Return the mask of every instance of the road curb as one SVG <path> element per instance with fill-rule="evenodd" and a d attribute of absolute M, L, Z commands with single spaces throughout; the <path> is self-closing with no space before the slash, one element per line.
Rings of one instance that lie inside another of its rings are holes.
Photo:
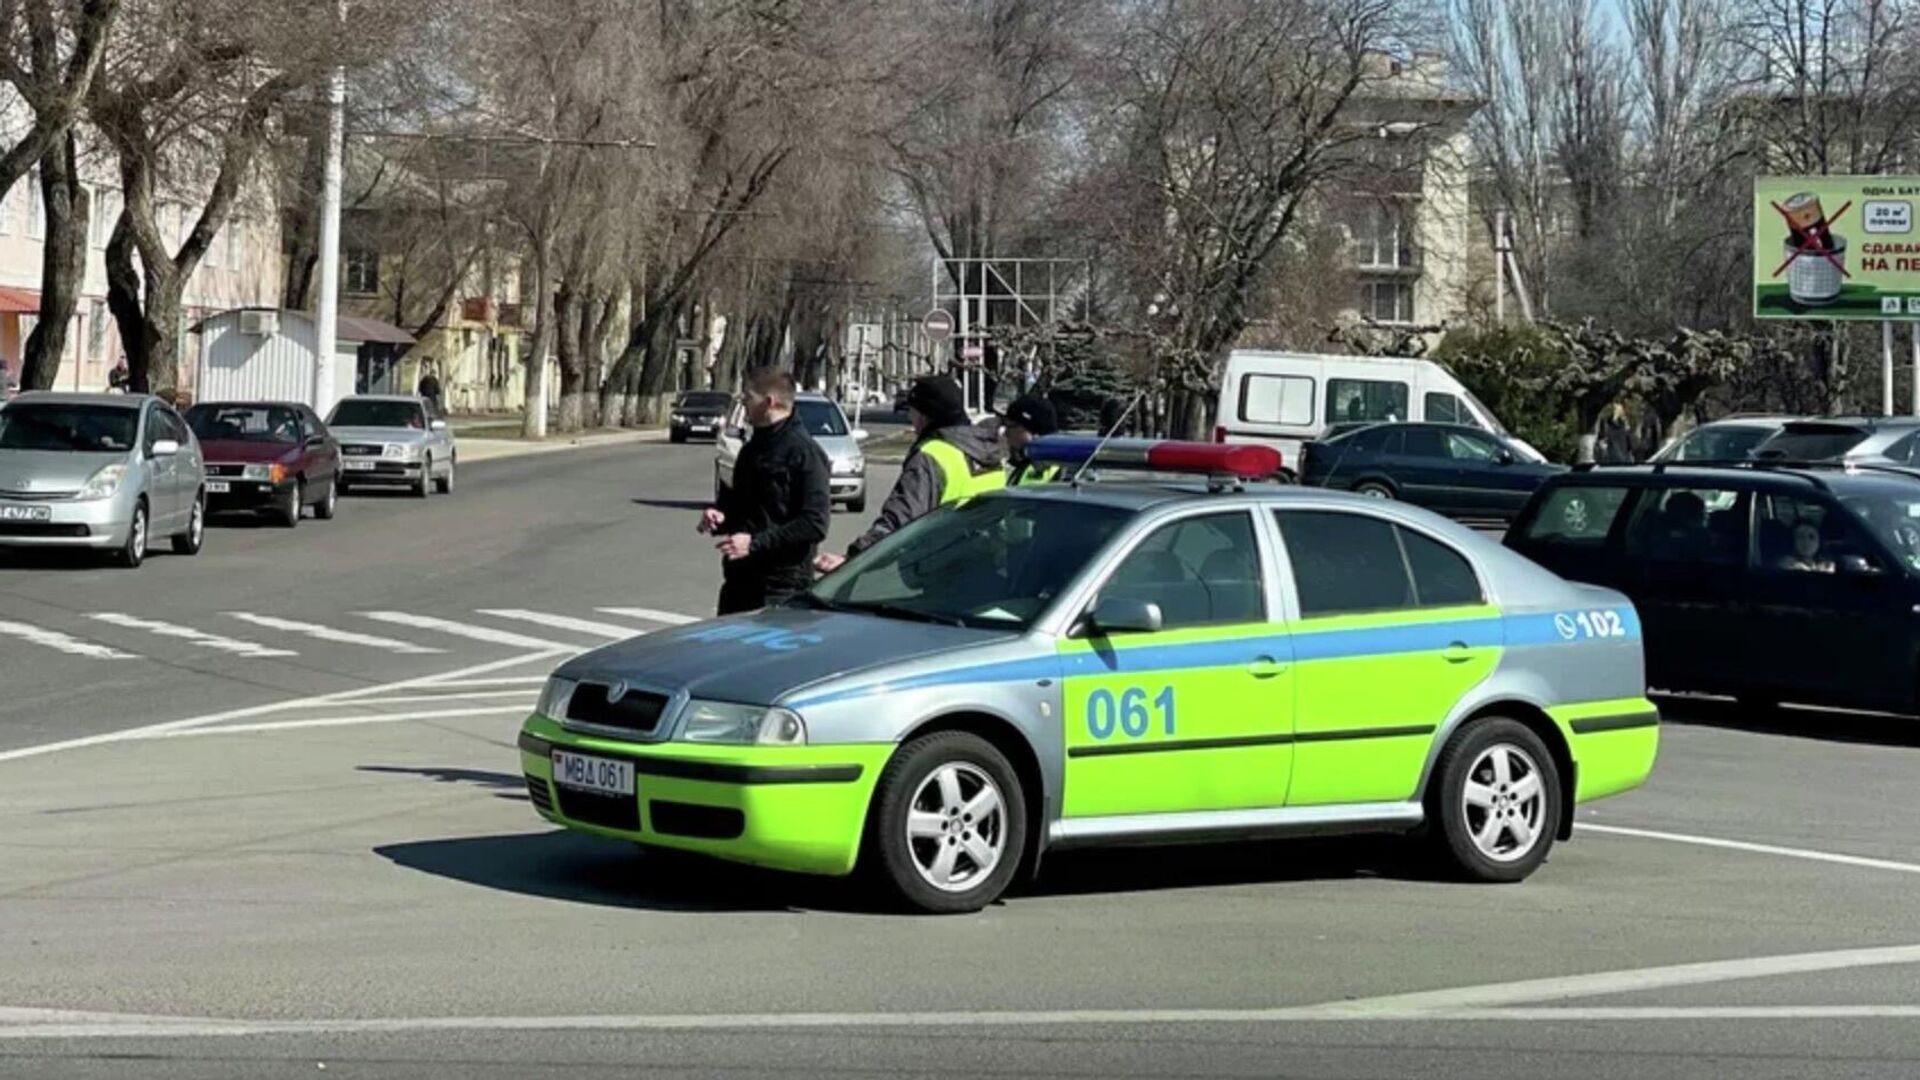
<path fill-rule="evenodd" d="M 616 446 L 667 442 L 666 433 L 663 427 L 613 432 L 591 433 L 540 440 L 465 438 L 459 440 L 457 452 L 462 463 L 466 464 L 574 450 L 584 450 Z"/>

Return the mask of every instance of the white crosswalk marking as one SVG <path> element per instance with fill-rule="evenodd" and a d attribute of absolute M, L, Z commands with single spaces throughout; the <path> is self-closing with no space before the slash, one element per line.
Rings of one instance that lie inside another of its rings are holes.
<path fill-rule="evenodd" d="M 392 624 L 430 630 L 511 647 L 541 651 L 573 651 L 578 647 L 560 642 L 530 637 L 492 628 L 406 612 L 384 611 L 361 612 L 365 617 Z"/>
<path fill-rule="evenodd" d="M 160 636 L 179 639 L 202 647 L 250 658 L 288 657 L 299 655 L 296 651 L 266 647 L 254 642 L 231 638 L 157 620 L 150 620 L 122 613 L 93 613 L 93 619 L 129 629 L 144 630 Z"/>
<path fill-rule="evenodd" d="M 657 622 L 669 625 L 686 625 L 702 621 L 702 617 L 688 616 L 683 614 L 647 608 L 631 607 L 601 607 L 596 609 L 600 613 Z"/>
<path fill-rule="evenodd" d="M 624 639 L 641 635 L 644 631 L 636 628 L 581 618 L 520 609 L 482 609 L 477 613 L 500 618 L 519 620 L 558 629 L 568 630 L 618 639 Z"/>
<path fill-rule="evenodd" d="M 99 659 L 137 659 L 137 654 L 129 653 L 100 644 L 79 639 L 63 633 L 20 622 L 0 621 L 0 634 L 70 654 Z"/>
<path fill-rule="evenodd" d="M 300 634 L 329 642 L 366 646 L 400 654 L 415 655 L 437 654 L 446 651 L 391 638 L 336 629 L 318 624 L 245 612 L 227 612 L 231 617 L 265 628 Z"/>

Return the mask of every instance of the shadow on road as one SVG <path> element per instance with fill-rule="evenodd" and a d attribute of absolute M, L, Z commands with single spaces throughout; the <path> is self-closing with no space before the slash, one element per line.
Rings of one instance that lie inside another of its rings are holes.
<path fill-rule="evenodd" d="M 635 505 L 661 509 L 700 512 L 713 505 L 712 500 L 661 499 L 652 498 L 632 498 L 631 503 Z"/>
<path fill-rule="evenodd" d="M 1817 709 L 1812 707 L 1789 706 L 1766 709 L 1744 708 L 1734 702 L 1695 698 L 1658 698 L 1663 723 L 1845 743 L 1920 748 L 1920 720 L 1911 717 Z"/>
<path fill-rule="evenodd" d="M 492 889 L 576 903 L 626 909 L 689 912 L 759 912 L 821 910 L 870 914 L 878 909 L 862 902 L 861 892 L 844 881 L 785 874 L 664 851 L 650 850 L 568 831 L 556 831 L 425 841 L 376 847 L 375 853 L 402 867 Z"/>
<path fill-rule="evenodd" d="M 888 898 L 856 879 L 834 879 L 788 874 L 668 851 L 648 849 L 566 831 L 423 841 L 377 847 L 374 852 L 402 867 L 488 888 L 570 902 L 627 909 L 690 912 L 826 911 L 845 914 L 898 915 Z M 1430 882 L 1410 845 L 1390 838 L 1358 838 L 1087 851 L 1048 857 L 1040 881 L 1015 887 L 1008 896 L 1015 904 L 1025 899 L 1244 885 L 1274 885 L 1364 878 Z"/>
<path fill-rule="evenodd" d="M 355 771 L 394 775 L 413 775 L 443 783 L 462 783 L 475 785 L 496 792 L 500 798 L 526 801 L 526 780 L 521 774 L 497 772 L 456 767 L 417 767 L 361 765 Z"/>

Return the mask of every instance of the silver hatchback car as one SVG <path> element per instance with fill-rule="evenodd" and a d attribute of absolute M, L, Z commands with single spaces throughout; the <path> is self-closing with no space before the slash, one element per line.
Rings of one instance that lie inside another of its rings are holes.
<path fill-rule="evenodd" d="M 144 395 L 29 392 L 0 405 L 0 546 L 71 547 L 109 551 L 120 566 L 139 567 L 154 536 L 168 537 L 176 554 L 196 555 L 204 542 L 204 469 L 198 441 L 178 414 L 160 399 Z"/>

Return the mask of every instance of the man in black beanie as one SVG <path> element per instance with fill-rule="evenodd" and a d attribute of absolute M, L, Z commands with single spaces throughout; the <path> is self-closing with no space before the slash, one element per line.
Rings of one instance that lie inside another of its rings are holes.
<path fill-rule="evenodd" d="M 907 396 L 909 416 L 917 437 L 897 481 L 872 526 L 849 547 L 848 555 L 857 554 L 895 531 L 940 506 L 1005 486 L 1001 447 L 996 432 L 973 424 L 966 410 L 963 389 L 950 375 L 929 375 L 916 380 Z M 846 557 L 824 552 L 815 561 L 816 569 L 824 573 L 837 569 Z"/>
<path fill-rule="evenodd" d="M 1052 482 L 1058 479 L 1061 471 L 1058 466 L 1039 465 L 1028 461 L 1025 450 L 1032 439 L 1058 433 L 1059 427 L 1056 410 L 1043 396 L 1030 393 L 1014 401 L 1006 410 L 1004 432 L 1012 468 L 1008 486 L 1028 486 Z"/>

